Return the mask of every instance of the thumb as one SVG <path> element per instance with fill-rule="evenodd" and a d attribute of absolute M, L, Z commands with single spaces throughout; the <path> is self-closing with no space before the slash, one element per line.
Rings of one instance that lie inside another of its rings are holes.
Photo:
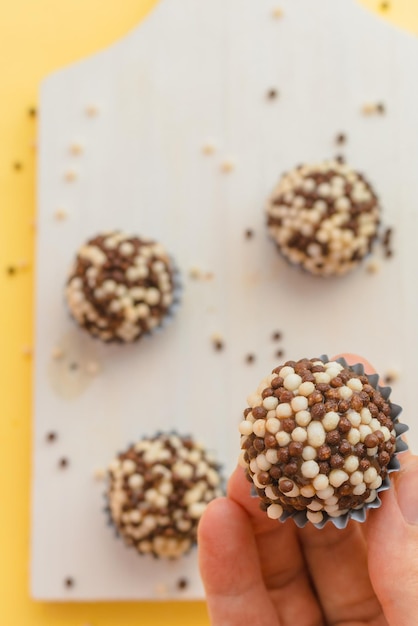
<path fill-rule="evenodd" d="M 369 573 L 374 589 L 389 623 L 402 626 L 416 623 L 418 611 L 418 457 L 406 452 L 400 456 L 401 470 L 393 478 L 393 485 L 388 491 L 382 494 L 382 507 L 375 511 L 371 511 L 367 526 L 367 535 L 369 550 Z"/>

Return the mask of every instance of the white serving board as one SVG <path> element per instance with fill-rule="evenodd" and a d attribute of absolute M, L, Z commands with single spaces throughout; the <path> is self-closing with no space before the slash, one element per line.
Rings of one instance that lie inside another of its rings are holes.
<path fill-rule="evenodd" d="M 272 18 L 273 2 L 262 0 L 162 0 L 147 20 L 116 46 L 47 78 L 41 90 L 37 275 L 31 590 L 34 598 L 51 600 L 190 599 L 203 597 L 195 552 L 173 564 L 140 557 L 114 537 L 102 512 L 104 484 L 93 479 L 94 469 L 104 467 L 114 454 L 142 435 L 170 428 L 192 433 L 215 452 L 228 473 L 234 468 L 238 451 L 237 425 L 247 395 L 277 363 L 274 352 L 281 346 L 289 359 L 348 351 L 364 354 L 382 371 L 397 367 L 402 374 L 393 391 L 393 400 L 404 406 L 403 419 L 411 425 L 410 442 L 417 447 L 418 427 L 415 407 L 418 301 L 416 285 L 418 225 L 418 81 L 418 41 L 369 14 L 351 0 L 282 0 L 283 19 Z M 381 196 L 386 224 L 395 225 L 395 257 L 374 276 L 361 269 L 342 279 L 317 280 L 292 269 L 279 258 L 265 231 L 263 205 L 279 174 L 298 163 L 332 156 L 343 151 L 351 165 L 367 174 Z M 75 249 L 89 236 L 114 227 L 156 238 L 172 252 L 183 274 L 183 303 L 173 323 L 156 337 L 132 346 L 102 346 L 75 328 L 65 310 L 62 290 Z M 360 111 L 364 102 L 384 101 L 387 115 L 366 117 Z M 213 281 L 193 281 L 187 276 L 193 265 L 214 273 Z M 224 336 L 226 350 L 215 353 L 210 342 L 213 332 Z M 339 151 L 333 141 L 338 131 L 348 134 L 347 146 Z M 50 358 L 55 345 L 65 348 L 61 362 Z M 179 593 L 175 583 L 181 577 L 189 578 L 189 587 Z M 84 371 L 90 361 L 101 365 L 95 377 Z M 236 167 L 229 173 L 221 172 L 224 160 L 232 160 Z M 211 156 L 201 151 L 208 141 L 217 148 Z M 272 343 L 271 333 L 281 329 L 283 342 Z M 44 442 L 48 431 L 58 432 L 56 443 Z M 275 101 L 265 97 L 271 87 L 281 92 Z M 63 455 L 71 462 L 64 471 L 56 465 Z M 74 142 L 84 148 L 76 157 L 68 149 Z M 64 221 L 53 218 L 59 208 L 69 213 Z M 257 356 L 254 365 L 244 363 L 249 351 Z M 256 231 L 252 241 L 243 236 L 247 227 Z M 63 582 L 69 575 L 76 582 L 70 590 Z M 77 175 L 71 183 L 64 177 L 69 170 Z M 78 371 L 68 371 L 71 361 L 79 363 Z M 88 107 L 96 108 L 96 115 L 85 114 Z"/>

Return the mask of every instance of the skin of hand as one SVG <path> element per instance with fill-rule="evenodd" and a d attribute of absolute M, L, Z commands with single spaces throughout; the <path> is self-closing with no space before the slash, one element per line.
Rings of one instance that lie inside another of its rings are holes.
<path fill-rule="evenodd" d="M 243 469 L 238 466 L 229 480 L 227 497 L 217 499 L 210 503 L 201 519 L 198 538 L 200 571 L 205 588 L 208 608 L 212 626 L 320 626 L 325 625 L 354 626 L 371 625 L 410 626 L 418 624 L 418 457 L 406 452 L 399 455 L 402 470 L 391 475 L 392 487 L 382 494 L 382 507 L 369 511 L 365 523 L 351 522 L 341 531 L 328 522 L 321 531 L 310 524 L 299 530 L 292 521 L 282 523 L 269 519 L 259 507 L 259 500 L 250 495 L 250 483 L 246 480 Z M 367 361 L 355 355 L 343 354 L 349 364 L 362 362 L 368 374 L 375 371 Z"/>

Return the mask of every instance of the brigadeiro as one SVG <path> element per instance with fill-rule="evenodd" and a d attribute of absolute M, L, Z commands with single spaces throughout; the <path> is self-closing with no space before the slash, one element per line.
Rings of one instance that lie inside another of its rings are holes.
<path fill-rule="evenodd" d="M 179 299 L 179 282 L 178 273 L 171 258 L 162 245 L 157 242 L 135 236 L 130 236 L 118 231 L 113 231 L 97 235 L 88 241 L 78 250 L 66 284 L 66 299 L 71 314 L 81 328 L 105 342 L 133 342 L 160 326 L 172 313 Z"/>
<path fill-rule="evenodd" d="M 376 508 L 380 505 L 379 492 L 389 487 L 388 473 L 400 468 L 396 453 L 407 448 L 399 436 L 408 429 L 397 421 L 401 408 L 390 401 L 390 387 L 378 387 L 378 375 L 365 375 L 362 364 L 348 366 L 344 359 L 329 361 L 326 355 L 318 358 L 289 361 L 277 367 L 260 384 L 256 392 L 248 398 L 248 407 L 240 424 L 241 448 L 240 462 L 261 501 L 260 505 L 270 518 L 284 520 L 292 516 L 298 526 L 304 526 L 309 521 L 320 528 L 330 519 L 339 528 L 344 528 L 350 518 L 364 522 L 367 508 Z"/>
<path fill-rule="evenodd" d="M 342 163 L 332 160 L 316 164 L 302 165 L 283 175 L 268 201 L 267 210 L 267 220 L 268 230 L 282 255 L 291 263 L 315 275 L 323 276 L 342 275 L 352 270 L 370 253 L 378 231 L 381 211 L 377 195 L 364 176 Z"/>
<path fill-rule="evenodd" d="M 220 467 L 206 450 L 189 436 L 159 433 L 153 437 L 143 439 L 118 455 L 108 466 L 108 486 L 107 493 L 108 509 L 112 523 L 126 544 L 132 546 L 141 554 L 151 554 L 157 557 L 176 558 L 188 552 L 196 542 L 198 522 L 209 502 L 223 493 L 223 485 L 220 472 Z"/>

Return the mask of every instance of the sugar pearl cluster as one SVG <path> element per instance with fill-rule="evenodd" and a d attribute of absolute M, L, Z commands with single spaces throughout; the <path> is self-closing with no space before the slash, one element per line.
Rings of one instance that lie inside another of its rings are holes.
<path fill-rule="evenodd" d="M 118 532 L 127 545 L 133 546 L 141 554 L 152 554 L 157 557 L 177 558 L 188 551 L 196 541 L 197 527 L 200 518 L 209 502 L 222 494 L 222 483 L 218 465 L 205 449 L 189 437 L 162 433 L 150 438 L 144 438 L 116 457 L 108 467 L 108 485 L 107 496 L 111 518 Z"/>
<path fill-rule="evenodd" d="M 380 209 L 377 196 L 363 175 L 336 161 L 328 161 L 311 165 L 302 165 L 284 175 L 273 192 L 268 202 L 267 213 L 268 230 L 281 252 L 287 260 L 313 274 L 322 276 L 341 275 L 353 269 L 371 250 L 380 222 Z"/>
<path fill-rule="evenodd" d="M 78 251 L 66 285 L 66 298 L 71 314 L 78 324 L 92 335 L 106 342 L 134 342 L 161 324 L 164 318 L 169 312 L 176 299 L 176 272 L 166 250 L 158 243 L 115 231 L 98 235 L 87 242 Z"/>
<path fill-rule="evenodd" d="M 240 464 L 246 469 L 248 478 L 252 481 L 261 500 L 261 506 L 270 518 L 277 519 L 285 512 L 305 511 L 307 519 L 315 524 L 325 519 L 344 515 L 350 510 L 360 508 L 376 499 L 378 490 L 388 473 L 388 467 L 396 447 L 396 436 L 391 413 L 391 404 L 370 383 L 367 375 L 361 375 L 337 362 L 318 359 L 302 359 L 298 361 L 288 361 L 274 370 L 248 399 L 248 407 L 240 424 L 241 446 Z"/>

